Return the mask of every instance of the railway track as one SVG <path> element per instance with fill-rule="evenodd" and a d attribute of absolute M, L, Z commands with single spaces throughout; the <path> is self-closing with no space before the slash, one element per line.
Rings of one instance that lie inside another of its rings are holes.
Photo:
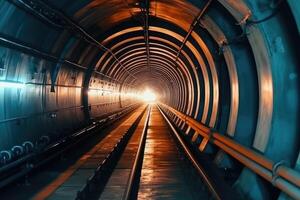
<path fill-rule="evenodd" d="M 74 199 L 78 200 L 109 199 L 120 199 L 124 200 L 135 199 L 234 199 L 234 197 L 218 187 L 218 184 L 209 177 L 193 153 L 184 141 L 176 129 L 168 119 L 161 109 L 155 105 L 144 105 L 135 110 L 131 116 L 112 131 L 89 151 L 64 171 L 54 180 L 38 192 L 34 194 L 32 199 L 38 200 L 41 199 Z"/>

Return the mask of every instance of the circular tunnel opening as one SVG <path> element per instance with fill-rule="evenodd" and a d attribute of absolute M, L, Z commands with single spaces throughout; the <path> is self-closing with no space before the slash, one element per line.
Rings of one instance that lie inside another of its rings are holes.
<path fill-rule="evenodd" d="M 64 0 L 59 1 L 41 0 L 2 0 L 0 4 L 0 164 L 1 168 L 19 159 L 36 147 L 49 145 L 111 113 L 115 113 L 143 102 L 157 104 L 165 109 L 165 113 L 192 145 L 200 152 L 209 156 L 223 173 L 224 177 L 232 187 L 247 199 L 287 199 L 299 194 L 299 93 L 299 60 L 298 51 L 299 41 L 300 7 L 296 0 L 259 0 L 242 0 L 230 1 L 220 0 L 186 1 L 172 0 L 119 0 L 113 1 L 91 0 L 78 1 Z M 242 154 L 241 149 L 253 153 L 253 157 L 246 155 L 249 160 L 264 158 L 258 166 L 268 166 L 271 162 L 271 179 L 257 172 L 254 165 L 246 164 L 222 148 L 211 141 L 212 133 L 217 133 L 235 145 L 235 153 Z M 293 171 L 293 180 L 288 179 L 289 189 L 295 191 L 291 193 L 272 182 L 277 164 Z M 210 129 L 207 138 L 199 133 L 198 126 Z M 24 153 L 13 153 L 20 147 L 27 149 Z M 187 124 L 187 119 L 193 122 Z"/>

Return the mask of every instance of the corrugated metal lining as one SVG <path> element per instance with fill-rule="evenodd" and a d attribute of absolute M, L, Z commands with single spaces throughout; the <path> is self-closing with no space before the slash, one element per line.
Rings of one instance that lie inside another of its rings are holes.
<path fill-rule="evenodd" d="M 129 0 L 85 0 L 81 1 L 65 0 L 57 1 L 45 0 L 40 12 L 34 9 L 24 8 L 24 3 L 29 5 L 40 1 L 34 0 L 30 1 L 6 0 L 0 2 L 0 37 L 18 43 L 11 43 L 1 40 L 0 59 L 0 79 L 27 82 L 26 89 L 0 89 L 0 130 L 1 136 L 0 149 L 8 149 L 27 140 L 36 141 L 43 135 L 59 138 L 65 133 L 84 125 L 90 119 L 131 104 L 135 102 L 129 94 L 150 86 L 160 94 L 160 100 L 167 104 L 213 128 L 218 129 L 249 148 L 254 148 L 272 159 L 279 160 L 285 159 L 294 164 L 298 155 L 299 142 L 297 134 L 299 102 L 298 59 L 294 51 L 300 39 L 295 37 L 299 33 L 296 24 L 299 20 L 289 20 L 297 15 L 297 9 L 292 9 L 293 0 L 281 7 L 282 11 L 262 24 L 253 22 L 265 17 L 273 11 L 269 1 L 231 0 L 218 0 L 209 4 L 206 11 L 200 21 L 193 21 L 208 1 L 151 0 L 149 7 L 149 52 L 144 38 L 146 6 L 143 1 Z M 183 121 L 176 119 L 177 124 L 188 134 L 193 134 Z M 191 27 L 194 27 L 181 51 L 182 44 Z M 281 141 L 290 148 L 278 147 Z M 39 125 L 45 127 L 45 132 L 41 133 Z M 89 88 L 97 88 L 96 92 L 89 92 Z M 225 83 L 231 87 L 226 90 Z"/>

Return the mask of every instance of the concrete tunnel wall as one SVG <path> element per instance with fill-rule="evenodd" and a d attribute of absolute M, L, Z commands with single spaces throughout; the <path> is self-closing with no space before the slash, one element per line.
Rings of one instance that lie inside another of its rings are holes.
<path fill-rule="evenodd" d="M 145 39 L 143 2 L 135 1 L 75 1 L 67 0 L 57 1 L 1 0 L 0 5 L 0 80 L 26 83 L 24 88 L 0 88 L 0 151 L 8 151 L 17 145 L 21 145 L 28 140 L 34 144 L 46 136 L 52 142 L 88 124 L 90 120 L 134 104 L 138 102 L 132 94 L 146 87 L 150 87 L 159 94 L 159 100 L 232 138 L 243 145 L 256 150 L 276 162 L 283 160 L 292 167 L 299 167 L 299 50 L 300 4 L 295 0 L 282 1 L 254 0 L 220 0 L 212 1 L 199 21 L 194 25 L 194 19 L 208 1 L 188 1 L 164 0 L 150 1 L 148 34 L 149 32 L 149 53 Z M 234 160 L 212 146 L 208 152 L 216 158 L 216 163 L 222 168 L 238 169 L 240 175 L 233 186 L 248 199 L 273 199 L 271 192 L 274 188 L 246 169 L 242 169 Z M 188 134 L 194 133 L 181 121 L 174 118 L 178 126 Z M 188 31 L 190 35 L 183 45 Z M 84 33 L 88 33 L 92 38 L 87 37 Z M 279 198 L 288 198 L 281 194 Z M 249 187 L 255 183 L 257 187 Z"/>

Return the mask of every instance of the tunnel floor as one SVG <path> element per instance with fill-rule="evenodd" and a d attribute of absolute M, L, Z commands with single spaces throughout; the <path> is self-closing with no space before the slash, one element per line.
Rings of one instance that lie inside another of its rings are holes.
<path fill-rule="evenodd" d="M 31 184 L 18 184 L 17 188 L 22 192 L 16 193 L 11 190 L 6 188 L 6 192 L 3 199 L 9 198 L 18 199 L 49 199 L 53 200 L 66 199 L 125 199 L 126 191 L 128 189 L 130 176 L 133 172 L 138 150 L 142 139 L 142 135 L 146 133 L 142 159 L 138 170 L 139 174 L 136 180 L 136 191 L 135 198 L 140 199 L 207 199 L 211 196 L 201 179 L 178 146 L 172 135 L 172 131 L 160 112 L 156 105 L 143 105 L 137 109 L 118 125 L 96 144 L 79 157 L 71 162 L 67 168 L 61 170 L 53 169 L 47 171 L 47 167 L 36 173 L 35 177 L 27 177 L 27 181 Z M 86 187 L 87 183 L 96 172 L 99 167 L 103 166 L 106 161 L 111 162 L 110 160 L 115 160 L 115 164 L 111 164 L 105 172 L 98 180 L 93 182 L 98 189 L 89 189 L 85 196 L 80 195 Z M 122 137 L 130 132 L 130 128 L 134 123 L 136 125 L 118 158 L 109 157 L 116 148 Z"/>
<path fill-rule="evenodd" d="M 184 156 L 178 149 L 177 145 L 172 137 L 168 126 L 163 117 L 155 105 L 151 112 L 146 144 L 139 190 L 138 199 L 184 199 L 188 200 L 197 199 L 208 199 L 207 192 L 199 190 L 196 188 L 191 187 L 192 179 L 194 172 L 185 160 Z M 193 184 L 197 185 L 195 180 Z M 198 186 L 201 189 L 198 182 Z"/>

